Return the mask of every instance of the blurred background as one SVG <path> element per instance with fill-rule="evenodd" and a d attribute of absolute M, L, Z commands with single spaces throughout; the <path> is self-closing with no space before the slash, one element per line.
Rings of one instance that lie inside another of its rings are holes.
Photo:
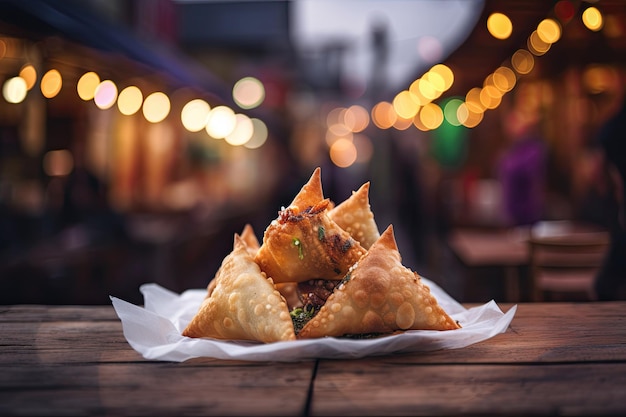
<path fill-rule="evenodd" d="M 108 304 L 110 295 L 141 304 L 140 284 L 154 281 L 175 292 L 206 286 L 232 247 L 233 235 L 250 222 L 259 238 L 283 205 L 287 206 L 317 166 L 321 166 L 324 194 L 337 203 L 370 180 L 370 203 L 381 232 L 393 223 L 404 264 L 439 284 L 460 301 L 504 300 L 499 283 L 484 281 L 488 291 L 472 295 L 463 290 L 463 267 L 447 245 L 450 233 L 459 228 L 502 230 L 548 220 L 575 220 L 610 228 L 614 221 L 614 203 L 602 174 L 604 158 L 597 135 L 623 103 L 626 65 L 626 1 L 439 0 L 0 0 L 0 303 Z M 505 159 L 519 139 L 529 136 L 536 140 L 522 164 L 536 173 L 541 189 L 522 195 L 507 189 L 507 174 L 516 164 Z"/>

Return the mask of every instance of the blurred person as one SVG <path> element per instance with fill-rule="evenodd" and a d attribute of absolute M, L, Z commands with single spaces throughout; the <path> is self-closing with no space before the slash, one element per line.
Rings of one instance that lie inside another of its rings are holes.
<path fill-rule="evenodd" d="M 602 301 L 626 299 L 626 191 L 625 187 L 626 171 L 626 98 L 622 104 L 621 109 L 603 126 L 599 134 L 599 142 L 603 149 L 603 158 L 606 175 L 614 205 L 614 215 L 610 220 L 609 229 L 611 238 L 609 250 L 601 269 L 596 277 L 595 290 L 597 299 Z"/>
<path fill-rule="evenodd" d="M 498 160 L 496 176 L 500 183 L 502 195 L 502 204 L 505 223 L 510 226 L 518 226 L 531 225 L 540 220 L 544 213 L 547 156 L 547 148 L 538 128 L 538 117 L 517 111 L 513 111 L 507 115 L 504 125 L 504 131 L 508 141 L 508 146 Z"/>

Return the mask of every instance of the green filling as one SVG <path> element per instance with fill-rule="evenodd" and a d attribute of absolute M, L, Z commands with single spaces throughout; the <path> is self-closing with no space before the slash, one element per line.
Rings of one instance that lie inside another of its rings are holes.
<path fill-rule="evenodd" d="M 298 307 L 293 309 L 290 313 L 296 335 L 297 335 L 304 326 L 313 318 L 315 310 L 313 308 L 307 309 Z"/>
<path fill-rule="evenodd" d="M 319 226 L 318 231 L 318 238 L 320 241 L 324 240 L 325 236 L 325 230 L 323 226 Z"/>
<path fill-rule="evenodd" d="M 292 240 L 294 247 L 295 245 L 298 249 L 298 256 L 301 261 L 304 258 L 302 245 L 300 240 L 298 238 L 294 237 Z"/>

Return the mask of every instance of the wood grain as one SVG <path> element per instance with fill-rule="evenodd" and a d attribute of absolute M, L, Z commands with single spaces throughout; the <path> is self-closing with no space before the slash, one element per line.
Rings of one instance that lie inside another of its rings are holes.
<path fill-rule="evenodd" d="M 147 361 L 129 346 L 123 335 L 121 323 L 111 306 L 4 306 L 0 308 L 0 415 L 248 415 L 333 415 L 599 415 L 624 414 L 626 407 L 622 397 L 626 389 L 626 302 L 598 303 L 521 303 L 508 331 L 483 342 L 460 349 L 365 358 L 356 360 L 321 360 L 296 363 L 231 361 L 200 358 L 181 363 Z M 513 304 L 502 304 L 501 309 L 507 312 Z"/>

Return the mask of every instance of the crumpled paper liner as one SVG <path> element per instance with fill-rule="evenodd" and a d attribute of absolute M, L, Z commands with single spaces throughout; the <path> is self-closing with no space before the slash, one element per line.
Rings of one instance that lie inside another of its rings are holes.
<path fill-rule="evenodd" d="M 202 301 L 206 295 L 206 289 L 193 289 L 177 294 L 154 283 L 141 285 L 140 290 L 144 297 L 144 307 L 134 305 L 118 298 L 111 296 L 113 306 L 122 323 L 124 335 L 130 345 L 146 359 L 179 362 L 198 357 L 231 360 L 295 362 L 319 358 L 356 358 L 397 353 L 426 351 L 461 348 L 490 338 L 506 331 L 516 311 L 517 305 L 513 306 L 505 315 L 493 300 L 483 305 L 466 309 L 431 281 L 422 278 L 445 311 L 462 325 L 461 329 L 447 331 L 413 330 L 390 336 L 371 339 L 326 338 L 267 343 L 182 337 L 181 333 L 197 312 Z"/>

